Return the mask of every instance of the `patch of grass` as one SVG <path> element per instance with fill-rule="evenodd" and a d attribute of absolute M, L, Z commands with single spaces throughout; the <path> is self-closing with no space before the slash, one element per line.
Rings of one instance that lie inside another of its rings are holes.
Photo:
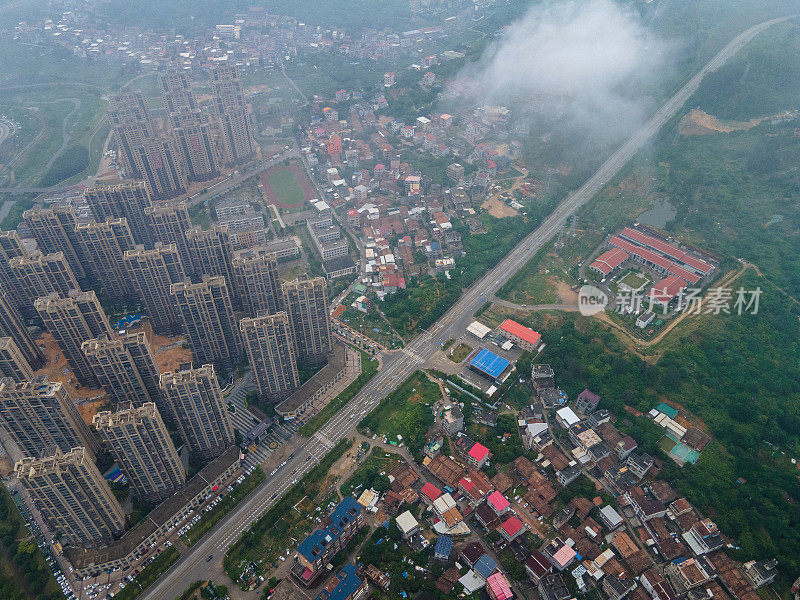
<path fill-rule="evenodd" d="M 350 303 L 355 300 L 356 294 L 352 294 L 343 302 L 347 307 L 338 320 L 349 327 L 383 346 L 388 349 L 402 348 L 403 344 L 398 335 L 390 323 L 383 319 L 374 305 L 368 313 L 364 313 L 351 307 Z"/>
<path fill-rule="evenodd" d="M 433 423 L 432 405 L 440 398 L 438 385 L 433 382 L 421 371 L 416 371 L 396 390 L 383 399 L 377 407 L 358 424 L 358 430 L 363 433 L 370 432 L 385 436 L 390 442 L 398 442 L 398 435 L 402 435 L 402 440 L 412 452 L 420 454 L 427 430 Z"/>
<path fill-rule="evenodd" d="M 0 223 L 0 229 L 8 231 L 16 228 L 22 220 L 23 214 L 28 209 L 33 207 L 36 194 L 28 194 L 18 195 L 4 194 L 0 195 L 4 202 L 10 202 L 14 203 L 12 207 L 4 219 Z"/>
<path fill-rule="evenodd" d="M 122 590 L 117 593 L 115 597 L 120 600 L 132 600 L 140 595 L 152 584 L 159 579 L 164 572 L 174 563 L 179 559 L 180 553 L 173 545 L 165 550 L 146 567 L 141 571 L 137 577 Z"/>
<path fill-rule="evenodd" d="M 290 170 L 278 170 L 268 175 L 268 183 L 278 202 L 288 207 L 298 206 L 302 206 L 306 200 L 305 193 L 295 173 Z"/>
<path fill-rule="evenodd" d="M 638 272 L 634 271 L 630 271 L 621 278 L 617 280 L 617 287 L 626 286 L 635 291 L 650 283 L 650 278 L 649 278 Z"/>
<path fill-rule="evenodd" d="M 378 362 L 366 353 L 361 350 L 361 365 L 362 371 L 360 375 L 326 406 L 299 429 L 299 434 L 310 437 L 326 424 L 330 418 L 334 415 L 356 395 L 376 373 L 378 369 Z"/>
<path fill-rule="evenodd" d="M 382 307 L 383 312 L 396 331 L 403 337 L 411 337 L 421 329 L 426 328 L 436 321 L 461 295 L 461 285 L 455 281 L 449 282 L 426 276 L 419 279 L 412 277 L 405 290 L 401 289 L 385 298 Z"/>
<path fill-rule="evenodd" d="M 181 536 L 181 540 L 188 546 L 192 546 L 199 540 L 257 487 L 266 477 L 264 472 L 259 466 L 240 484 L 230 492 L 215 506 L 208 511 L 203 513 L 201 517 L 187 533 Z"/>
<path fill-rule="evenodd" d="M 389 489 L 389 481 L 387 476 L 401 461 L 397 455 L 376 447 L 369 456 L 346 482 L 341 485 L 340 490 L 342 496 L 352 495 L 357 490 L 359 494 L 364 490 L 372 488 L 381 493 Z"/>
<path fill-rule="evenodd" d="M 188 211 L 192 225 L 201 227 L 203 229 L 210 229 L 210 219 L 208 211 L 206 207 L 202 202 L 189 207 Z"/>
<path fill-rule="evenodd" d="M 21 600 L 33 597 L 43 600 L 63 600 L 64 597 L 33 537 L 27 527 L 11 495 L 5 487 L 0 488 L 0 597 L 12 600 Z"/>
<path fill-rule="evenodd" d="M 194 600 L 197 596 L 198 590 L 204 586 L 208 581 L 198 580 L 193 583 L 179 596 L 174 600 Z"/>
<path fill-rule="evenodd" d="M 90 163 L 89 151 L 86 147 L 78 145 L 74 145 L 67 148 L 62 155 L 58 157 L 44 174 L 39 182 L 44 187 L 57 185 L 63 181 L 81 173 L 86 170 Z"/>
<path fill-rule="evenodd" d="M 449 353 L 447 353 L 448 358 L 452 361 L 456 363 L 461 363 L 470 353 L 474 349 L 465 343 L 461 343 L 456 347 Z"/>

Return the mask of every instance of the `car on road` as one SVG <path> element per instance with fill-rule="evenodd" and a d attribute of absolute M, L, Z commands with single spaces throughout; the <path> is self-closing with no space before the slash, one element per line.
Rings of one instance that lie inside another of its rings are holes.
<path fill-rule="evenodd" d="M 209 555 L 206 559 L 206 563 L 210 562 L 213 558 L 213 554 Z"/>

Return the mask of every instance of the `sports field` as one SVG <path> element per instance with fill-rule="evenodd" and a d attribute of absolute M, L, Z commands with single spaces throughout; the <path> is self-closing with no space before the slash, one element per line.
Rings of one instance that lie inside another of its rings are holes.
<path fill-rule="evenodd" d="M 271 203 L 279 208 L 292 210 L 302 208 L 305 201 L 313 199 L 313 192 L 304 174 L 296 167 L 282 167 L 268 171 L 262 175 L 262 182 L 267 196 Z"/>
<path fill-rule="evenodd" d="M 649 283 L 650 283 L 650 279 L 635 271 L 631 271 L 619 280 L 620 287 L 626 286 L 635 291 L 639 290 Z"/>

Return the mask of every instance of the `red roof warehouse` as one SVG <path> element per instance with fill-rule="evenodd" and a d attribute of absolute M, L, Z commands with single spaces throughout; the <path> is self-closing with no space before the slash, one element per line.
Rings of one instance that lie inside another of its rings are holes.
<path fill-rule="evenodd" d="M 647 248 L 636 245 L 618 236 L 614 236 L 608 241 L 611 245 L 622 249 L 637 258 L 642 262 L 649 264 L 654 268 L 666 274 L 676 275 L 693 284 L 700 280 L 700 275 L 692 272 L 659 254 Z"/>
<path fill-rule="evenodd" d="M 590 268 L 595 269 L 605 276 L 606 276 L 623 263 L 629 258 L 629 254 L 620 248 L 612 248 L 597 257 L 593 263 L 591 263 Z"/>
<path fill-rule="evenodd" d="M 657 283 L 653 286 L 649 293 L 649 297 L 655 302 L 665 305 L 669 303 L 681 293 L 688 285 L 684 280 L 674 275 L 670 275 Z"/>
<path fill-rule="evenodd" d="M 524 349 L 531 351 L 535 350 L 541 339 L 541 335 L 533 330 L 517 322 L 507 318 L 499 327 L 507 337 Z"/>
<path fill-rule="evenodd" d="M 714 268 L 704 261 L 694 257 L 685 251 L 675 246 L 657 238 L 650 236 L 629 227 L 625 227 L 620 235 L 623 237 L 628 238 L 642 245 L 647 246 L 688 266 L 706 275 Z"/>

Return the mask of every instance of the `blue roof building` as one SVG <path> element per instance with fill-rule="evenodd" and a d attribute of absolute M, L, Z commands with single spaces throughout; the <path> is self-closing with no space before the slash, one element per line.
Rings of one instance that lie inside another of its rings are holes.
<path fill-rule="evenodd" d="M 510 365 L 511 363 L 507 360 L 482 347 L 469 361 L 469 367 L 480 374 L 494 380 L 498 380 Z"/>
<path fill-rule="evenodd" d="M 316 600 L 351 600 L 361 591 L 366 587 L 366 581 L 358 577 L 356 568 L 353 564 L 349 563 L 344 566 L 340 572 L 327 583 L 325 587 L 317 597 Z"/>
<path fill-rule="evenodd" d="M 434 557 L 440 560 L 448 560 L 453 548 L 453 540 L 450 536 L 441 535 L 438 538 L 436 543 Z"/>
<path fill-rule="evenodd" d="M 325 565 L 339 550 L 343 548 L 363 524 L 363 507 L 353 498 L 347 495 L 337 506 L 333 511 L 323 522 L 321 528 L 315 531 L 299 544 L 295 558 L 297 562 L 292 569 L 292 573 L 305 585 L 309 586 L 319 573 L 324 571 Z"/>
<path fill-rule="evenodd" d="M 498 567 L 496 561 L 487 554 L 483 554 L 473 567 L 473 570 L 484 579 L 486 579 L 496 571 Z"/>

